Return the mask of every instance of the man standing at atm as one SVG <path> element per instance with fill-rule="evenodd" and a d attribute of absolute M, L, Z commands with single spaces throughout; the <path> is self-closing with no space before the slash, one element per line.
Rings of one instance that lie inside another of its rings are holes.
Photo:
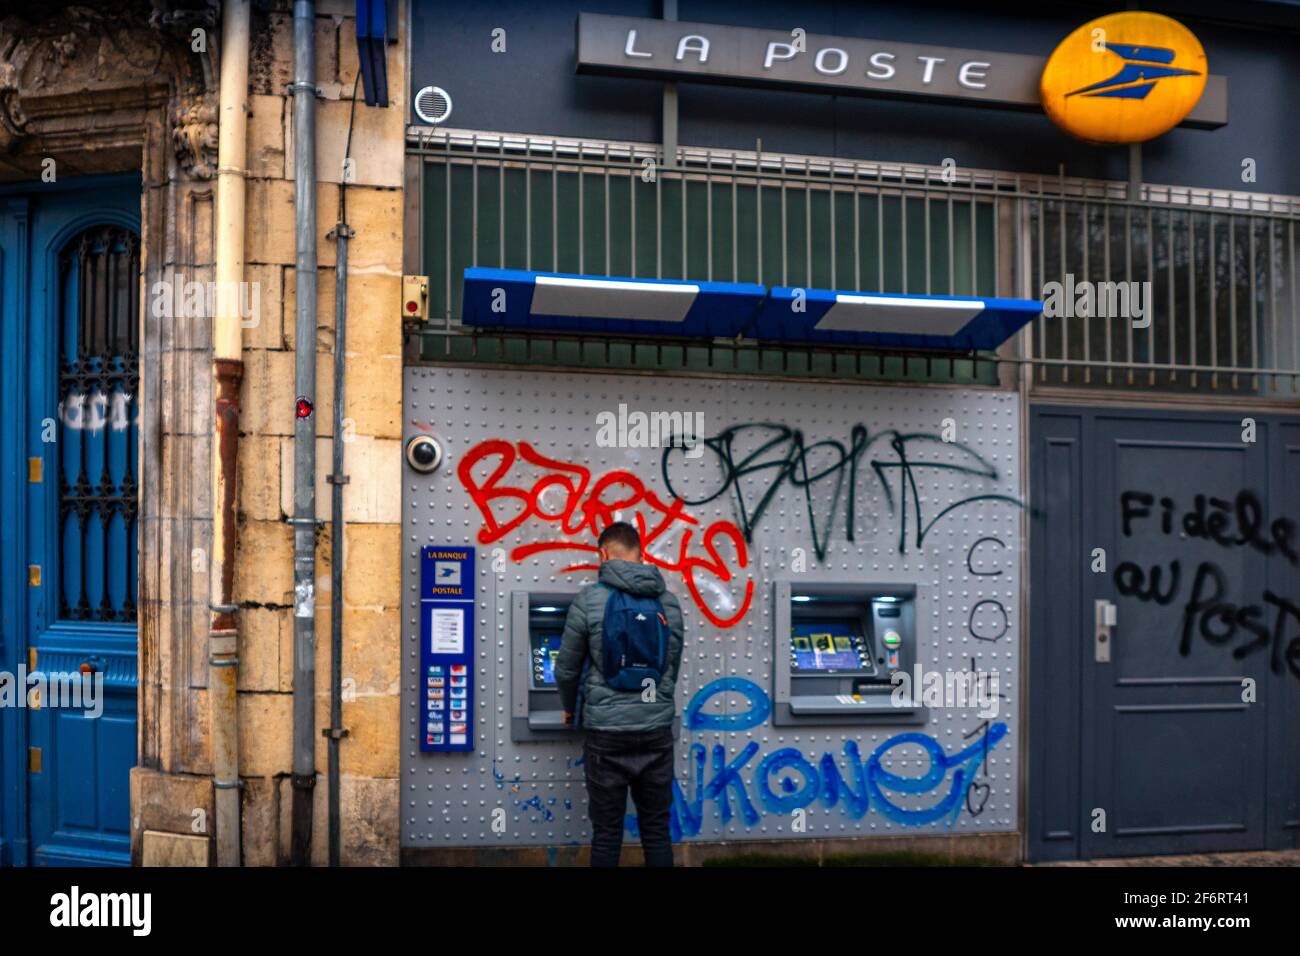
<path fill-rule="evenodd" d="M 678 599 L 668 591 L 659 570 L 643 562 L 640 535 L 632 525 L 621 521 L 608 526 L 597 539 L 601 561 L 597 582 L 581 590 L 570 606 L 554 671 L 567 723 L 579 722 L 586 732 L 583 750 L 589 816 L 592 826 L 591 866 L 617 866 L 620 857 L 629 790 L 635 807 L 646 866 L 672 867 L 672 848 L 669 824 L 672 798 L 674 694 L 683 648 L 683 617 Z"/>

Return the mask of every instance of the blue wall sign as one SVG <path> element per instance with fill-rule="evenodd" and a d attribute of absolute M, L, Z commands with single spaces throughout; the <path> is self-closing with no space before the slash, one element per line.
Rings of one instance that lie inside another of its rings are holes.
<path fill-rule="evenodd" d="M 619 334 L 637 334 L 700 337 L 731 337 L 739 334 L 752 318 L 764 299 L 765 289 L 759 284 L 677 280 L 641 279 L 470 267 L 464 270 L 463 323 L 473 326 Z"/>
<path fill-rule="evenodd" d="M 420 717 L 424 727 L 420 749 L 425 752 L 472 752 L 475 747 L 473 724 L 473 685 L 475 548 L 455 546 L 425 546 L 421 552 L 421 590 L 420 613 L 421 669 L 424 691 L 419 697 L 423 712 Z"/>
<path fill-rule="evenodd" d="M 464 270 L 463 323 L 472 326 L 612 334 L 636 334 L 702 338 L 748 336 L 767 341 L 883 348 L 909 348 L 953 351 L 994 350 L 1043 311 L 1037 300 L 843 291 L 684 280 L 648 280 L 470 267 Z"/>
<path fill-rule="evenodd" d="M 773 287 L 748 333 L 761 340 L 888 348 L 907 348 L 967 351 L 994 350 L 1042 312 L 1042 303 L 1037 300 L 843 291 Z"/>

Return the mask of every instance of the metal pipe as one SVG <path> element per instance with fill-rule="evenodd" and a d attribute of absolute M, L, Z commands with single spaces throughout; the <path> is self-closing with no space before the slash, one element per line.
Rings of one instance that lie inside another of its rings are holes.
<path fill-rule="evenodd" d="M 294 441 L 294 598 L 293 693 L 293 754 L 291 836 L 291 862 L 298 867 L 310 863 L 314 788 L 316 780 L 315 757 L 315 439 L 317 267 L 315 153 L 315 17 L 313 0 L 294 0 L 294 78 L 291 86 L 294 110 L 296 290 L 295 378 L 297 395 Z"/>
<path fill-rule="evenodd" d="M 663 169 L 676 169 L 679 137 L 679 124 L 678 90 L 676 81 L 665 81 L 663 86 L 662 103 Z M 662 19 L 666 21 L 674 21 L 678 20 L 677 0 L 662 0 Z"/>
<path fill-rule="evenodd" d="M 334 364 L 334 438 L 332 443 L 333 471 L 331 475 L 331 536 L 332 554 L 336 556 L 331 565 L 331 687 L 330 726 L 325 732 L 328 739 L 328 776 L 329 866 L 339 866 L 340 860 L 340 741 L 348 732 L 342 727 L 342 700 L 343 586 L 344 520 L 343 487 L 349 480 L 344 471 L 344 434 L 348 239 L 352 234 L 345 221 L 345 211 L 341 210 L 340 219 L 334 233 L 337 243 L 336 290 L 336 334 Z"/>
<path fill-rule="evenodd" d="M 1128 151 L 1128 172 L 1127 197 L 1130 202 L 1137 202 L 1141 200 L 1141 186 L 1143 178 L 1142 161 L 1142 143 L 1130 143 Z"/>
<path fill-rule="evenodd" d="M 245 179 L 250 5 L 248 0 L 229 0 L 224 4 L 220 50 L 219 137 L 216 195 L 216 306 L 213 328 L 214 429 L 212 455 L 212 553 L 209 563 L 210 619 L 208 641 L 208 670 L 217 865 L 238 866 L 241 861 L 241 835 L 237 697 L 238 641 L 237 607 L 232 603 L 237 531 L 237 462 L 242 364 L 241 297 L 245 270 Z"/>
<path fill-rule="evenodd" d="M 331 685 L 330 726 L 324 733 L 328 740 L 328 849 L 329 866 L 340 865 L 340 740 L 348 734 L 342 725 L 343 566 L 345 516 L 342 490 L 349 480 L 345 472 L 345 392 L 348 268 L 348 242 L 353 234 L 347 223 L 346 207 L 347 175 L 340 184 L 339 212 L 338 221 L 330 235 L 336 240 L 335 342 L 333 380 L 333 425 L 331 491 L 331 546 L 334 557 L 331 563 Z M 351 137 L 356 105 L 356 89 L 361 80 L 359 76 L 354 79 L 354 84 L 348 132 L 344 155 L 344 170 L 349 168 Z"/>

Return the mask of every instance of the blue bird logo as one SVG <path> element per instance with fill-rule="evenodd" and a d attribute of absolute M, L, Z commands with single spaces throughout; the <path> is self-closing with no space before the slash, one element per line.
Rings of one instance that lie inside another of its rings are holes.
<path fill-rule="evenodd" d="M 1120 56 L 1125 62 L 1124 66 L 1110 78 L 1083 87 L 1066 94 L 1066 98 L 1078 95 L 1115 98 L 1145 99 L 1160 79 L 1176 76 L 1199 75 L 1196 71 L 1167 66 L 1175 59 L 1175 51 L 1168 48 L 1127 44 L 1105 43 L 1106 49 Z"/>

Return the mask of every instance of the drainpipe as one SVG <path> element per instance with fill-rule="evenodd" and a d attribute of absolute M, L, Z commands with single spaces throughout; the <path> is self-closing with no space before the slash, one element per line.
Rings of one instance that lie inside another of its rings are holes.
<path fill-rule="evenodd" d="M 333 559 L 331 565 L 331 686 L 330 727 L 322 732 L 328 740 L 328 860 L 332 868 L 340 865 L 340 742 L 349 732 L 342 727 L 343 560 L 345 523 L 342 487 L 350 481 L 344 470 L 346 323 L 348 279 L 348 243 L 354 232 L 347 224 L 346 205 L 347 178 L 345 174 L 340 181 L 338 222 L 328 237 L 336 240 L 336 302 L 333 395 L 333 425 L 331 491 L 331 526 Z M 357 91 L 361 78 L 355 78 L 344 158 L 344 171 L 348 169 Z"/>
<path fill-rule="evenodd" d="M 294 0 L 294 71 L 293 75 L 296 241 L 296 326 L 295 349 L 296 412 L 294 442 L 294 559 L 293 754 L 291 836 L 291 861 L 296 867 L 310 864 L 313 815 L 315 729 L 315 441 L 317 266 L 315 153 L 315 17 L 313 0 Z"/>
<path fill-rule="evenodd" d="M 237 456 L 239 425 L 239 397 L 243 371 L 241 318 L 245 260 L 245 179 L 249 42 L 249 0 L 228 0 L 223 6 L 220 74 L 218 175 L 216 187 L 216 306 L 213 329 L 213 373 L 215 406 L 212 465 L 212 552 L 210 563 L 209 687 L 217 865 L 238 866 L 241 861 L 241 837 L 237 699 L 238 639 L 237 608 L 232 601 L 237 533 Z"/>

